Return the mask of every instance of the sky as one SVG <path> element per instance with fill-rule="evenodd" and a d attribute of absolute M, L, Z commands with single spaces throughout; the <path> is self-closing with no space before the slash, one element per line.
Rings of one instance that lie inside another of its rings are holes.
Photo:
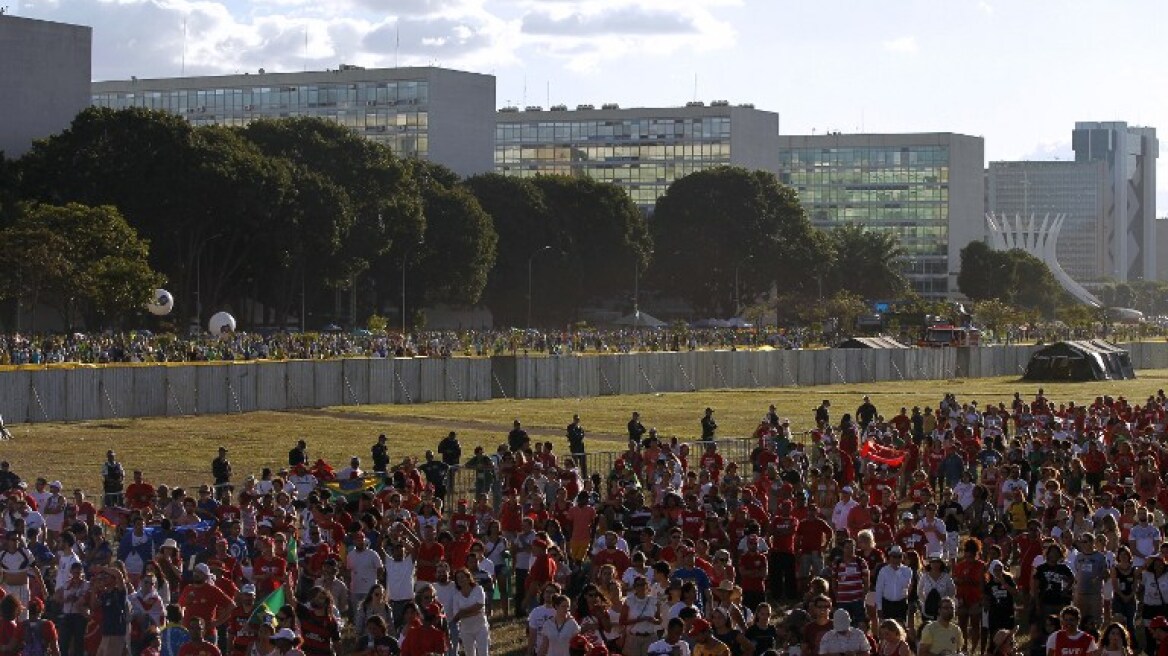
<path fill-rule="evenodd" d="M 1070 142 L 1074 121 L 1121 120 L 1168 130 L 1168 2 L 1153 0 L 553 0 L 0 0 L 11 14 L 93 26 L 93 79 L 145 78 L 252 71 L 285 72 L 334 68 L 343 63 L 367 66 L 432 65 L 496 75 L 498 105 L 601 104 L 614 101 L 622 106 L 676 106 L 692 100 L 746 102 L 779 113 L 781 133 L 946 131 L 985 137 L 987 160 L 1073 158 Z M 1168 153 L 1159 160 L 1157 215 L 1168 216 Z"/>

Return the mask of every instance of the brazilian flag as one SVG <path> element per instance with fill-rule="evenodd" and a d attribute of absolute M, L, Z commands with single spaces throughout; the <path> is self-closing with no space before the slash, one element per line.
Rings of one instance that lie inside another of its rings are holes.
<path fill-rule="evenodd" d="M 353 501 L 369 490 L 376 494 L 386 485 L 385 478 L 381 476 L 367 476 L 362 478 L 327 481 L 322 486 L 335 498 L 339 496 L 348 501 Z"/>

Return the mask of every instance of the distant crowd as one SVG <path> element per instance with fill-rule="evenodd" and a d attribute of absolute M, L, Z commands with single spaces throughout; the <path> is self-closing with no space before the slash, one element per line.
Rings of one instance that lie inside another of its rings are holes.
<path fill-rule="evenodd" d="M 803 343 L 802 333 L 727 329 L 686 330 L 575 330 L 570 333 L 511 329 L 491 330 L 435 331 L 384 334 L 331 332 L 315 333 L 237 333 L 221 337 L 156 335 L 148 331 L 117 333 L 17 334 L 0 335 L 0 365 L 77 363 L 88 364 L 152 362 L 190 362 L 252 360 L 327 359 L 354 357 L 477 357 L 511 354 L 568 355 L 582 353 L 621 353 L 644 351 L 757 348 L 765 345 L 777 348 L 800 348 Z"/>

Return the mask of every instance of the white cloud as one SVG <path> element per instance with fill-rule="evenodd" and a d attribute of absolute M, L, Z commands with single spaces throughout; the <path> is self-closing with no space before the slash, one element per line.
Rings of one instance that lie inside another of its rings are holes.
<path fill-rule="evenodd" d="M 906 36 L 897 39 L 885 41 L 882 44 L 883 48 L 889 52 L 908 54 L 916 54 L 919 50 L 919 46 L 915 36 Z"/>
<path fill-rule="evenodd" d="M 978 10 L 987 15 L 993 15 L 995 10 L 994 6 L 984 0 L 982 0 L 977 4 Z"/>

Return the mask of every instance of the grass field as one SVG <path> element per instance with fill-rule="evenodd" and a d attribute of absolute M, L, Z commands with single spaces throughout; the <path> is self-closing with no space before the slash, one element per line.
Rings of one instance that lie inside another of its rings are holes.
<path fill-rule="evenodd" d="M 656 426 L 662 436 L 696 437 L 702 411 L 707 405 L 715 408 L 720 437 L 741 436 L 750 433 L 773 402 L 798 432 L 811 428 L 813 408 L 823 399 L 832 399 L 834 416 L 853 411 L 866 393 L 884 414 L 895 414 L 901 406 L 935 405 L 945 391 L 955 392 L 960 400 L 978 400 L 980 404 L 1009 400 L 1016 390 L 1029 399 L 1040 385 L 1011 378 L 882 383 L 549 400 L 497 400 L 482 402 L 379 406 L 349 406 L 325 409 L 229 415 L 16 425 L 10 427 L 16 439 L 0 444 L 0 457 L 11 461 L 13 469 L 28 479 L 40 475 L 62 480 L 68 490 L 76 486 L 94 492 L 99 489 L 100 469 L 106 449 L 115 449 L 127 469 L 142 468 L 151 482 L 189 485 L 209 480 L 211 461 L 218 445 L 227 445 L 238 476 L 267 465 L 278 467 L 286 462 L 286 453 L 300 437 L 308 440 L 310 457 L 323 457 L 335 465 L 343 465 L 352 453 L 368 461 L 369 448 L 382 431 L 390 436 L 391 457 L 423 454 L 451 430 L 458 432 L 467 456 L 475 445 L 493 447 L 503 441 L 513 419 L 520 418 L 533 438 L 552 441 L 560 452 L 566 451 L 564 428 L 578 412 L 589 435 L 589 449 L 597 451 L 623 449 L 626 423 L 633 409 L 641 412 L 645 426 Z M 1048 397 L 1058 401 L 1088 401 L 1101 394 L 1123 395 L 1137 401 L 1168 385 L 1168 370 L 1146 370 L 1134 381 L 1042 385 Z"/>

